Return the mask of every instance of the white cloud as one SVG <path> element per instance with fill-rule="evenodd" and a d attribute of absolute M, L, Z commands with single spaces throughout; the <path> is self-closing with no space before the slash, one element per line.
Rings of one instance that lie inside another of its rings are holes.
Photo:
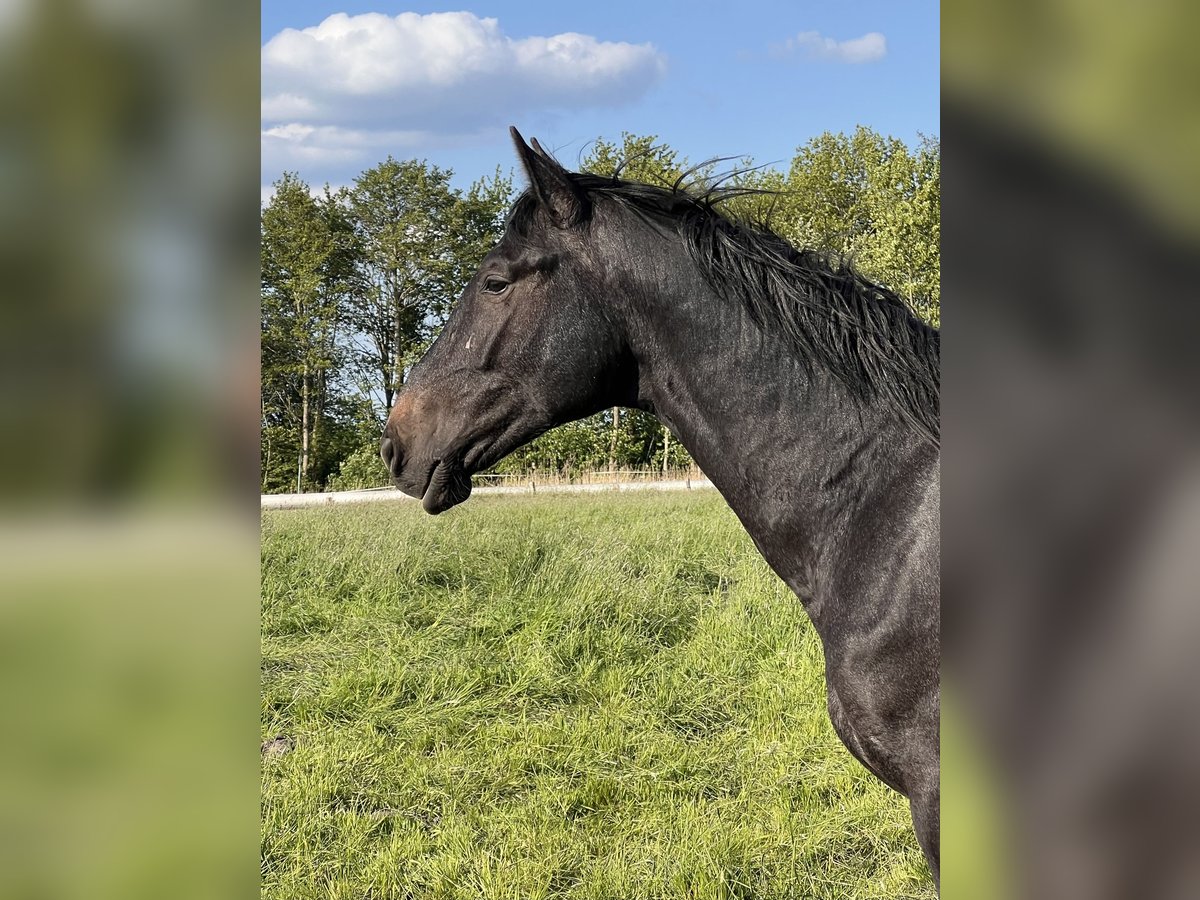
<path fill-rule="evenodd" d="M 642 96 L 663 75 L 666 60 L 652 45 L 602 41 L 577 33 L 515 38 L 504 35 L 496 18 L 479 18 L 467 12 L 429 14 L 403 13 L 394 17 L 375 13 L 351 16 L 339 12 L 310 29 L 285 29 L 262 46 L 262 115 L 267 134 L 283 126 L 301 125 L 366 131 L 423 132 L 459 136 L 511 121 L 534 110 L 620 105 Z M 274 138 L 298 137 L 298 132 L 278 132 Z M 313 132 L 306 139 L 323 143 L 321 133 Z"/>
<path fill-rule="evenodd" d="M 261 129 L 260 134 L 263 171 L 278 172 L 285 170 L 321 171 L 355 165 L 365 159 L 402 151 L 408 147 L 418 147 L 433 138 L 428 132 L 387 129 L 378 130 L 345 128 L 340 126 L 312 125 L 299 122 L 290 122 Z"/>
<path fill-rule="evenodd" d="M 311 101 L 307 98 L 296 94 L 281 93 L 269 98 L 261 98 L 260 114 L 263 121 L 284 121 L 312 116 L 316 111 Z"/>
<path fill-rule="evenodd" d="M 878 32 L 871 32 L 856 38 L 839 41 L 822 35 L 815 31 L 806 31 L 788 39 L 780 49 L 781 55 L 797 53 L 807 59 L 852 64 L 875 62 L 883 58 L 887 52 L 886 36 Z"/>

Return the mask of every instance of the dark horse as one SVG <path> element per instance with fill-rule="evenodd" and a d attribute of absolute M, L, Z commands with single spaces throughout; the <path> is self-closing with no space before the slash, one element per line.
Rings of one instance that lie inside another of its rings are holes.
<path fill-rule="evenodd" d="M 396 485 L 434 515 L 468 499 L 472 475 L 556 425 L 620 405 L 651 411 L 673 432 L 724 496 L 771 567 L 799 595 L 824 645 L 829 713 L 841 741 L 873 774 L 909 799 L 916 834 L 936 880 L 939 872 L 940 458 L 940 337 L 890 291 L 815 253 L 797 250 L 765 230 L 734 223 L 714 209 L 714 197 L 566 171 L 534 141 L 531 149 L 513 128 L 515 146 L 531 186 L 513 205 L 503 239 L 485 258 L 435 343 L 414 369 L 387 422 L 380 451 Z"/>

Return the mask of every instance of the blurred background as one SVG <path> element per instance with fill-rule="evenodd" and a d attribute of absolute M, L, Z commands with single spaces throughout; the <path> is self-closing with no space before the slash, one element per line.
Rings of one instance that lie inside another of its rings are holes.
<path fill-rule="evenodd" d="M 1198 732 L 1200 473 L 1197 426 L 1200 200 L 1200 59 L 1191 47 L 1200 15 L 1193 4 L 1057 1 L 1040 3 L 943 3 L 943 347 L 944 547 L 943 884 L 946 897 L 1124 898 L 1200 896 Z"/>
<path fill-rule="evenodd" d="M 0 485 L 0 897 L 210 897 L 253 893 L 257 868 L 257 555 L 258 9 L 222 0 L 4 0 L 0 5 L 0 407 L 4 414 Z M 1200 895 L 1198 733 L 1200 472 L 1196 423 L 1200 121 L 1196 7 L 1180 2 L 1049 0 L 1039 3 L 948 2 L 943 6 L 944 328 L 946 801 L 943 881 L 947 897 L 1191 897 Z"/>
<path fill-rule="evenodd" d="M 258 9 L 241 2 L 6 0 L 0 4 L 0 397 L 0 873 L 0 897 L 163 898 L 252 896 L 257 887 L 257 421 Z"/>

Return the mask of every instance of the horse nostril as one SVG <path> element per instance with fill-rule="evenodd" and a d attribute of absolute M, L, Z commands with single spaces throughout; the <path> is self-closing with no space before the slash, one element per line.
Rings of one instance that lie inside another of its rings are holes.
<path fill-rule="evenodd" d="M 390 474 L 393 470 L 393 462 L 397 455 L 396 450 L 395 443 L 390 437 L 384 437 L 381 442 L 380 449 L 380 455 Z"/>

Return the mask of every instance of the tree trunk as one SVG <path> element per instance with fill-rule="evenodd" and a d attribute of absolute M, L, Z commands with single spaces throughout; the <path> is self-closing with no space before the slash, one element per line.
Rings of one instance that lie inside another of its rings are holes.
<path fill-rule="evenodd" d="M 618 435 L 620 427 L 620 407 L 613 407 L 613 425 L 610 444 L 609 471 L 615 471 L 616 465 L 616 456 Z"/>
<path fill-rule="evenodd" d="M 302 374 L 301 397 L 302 402 L 301 429 L 301 450 L 298 477 L 297 493 L 304 493 L 304 483 L 308 476 L 310 444 L 310 375 L 308 365 L 305 361 Z"/>
<path fill-rule="evenodd" d="M 267 481 L 270 471 L 273 445 L 268 427 L 260 424 L 261 441 L 265 454 L 260 463 L 260 471 L 261 493 L 267 493 Z M 260 398 L 260 423 L 266 423 L 266 404 Z"/>
<path fill-rule="evenodd" d="M 260 493 L 267 493 L 267 480 L 269 476 L 270 468 L 272 460 L 272 442 L 268 433 L 263 439 L 265 446 L 265 456 L 261 464 L 260 475 Z"/>
<path fill-rule="evenodd" d="M 380 361 L 382 366 L 379 371 L 382 377 L 382 382 L 384 398 L 384 415 L 385 419 L 390 413 L 395 401 L 397 391 L 394 381 L 394 376 L 395 367 L 385 355 Z"/>
<path fill-rule="evenodd" d="M 668 471 L 668 464 L 670 444 L 670 433 L 667 427 L 663 425 L 663 466 L 662 470 L 663 478 L 666 478 Z"/>
<path fill-rule="evenodd" d="M 393 322 L 393 337 L 390 358 L 390 373 L 388 379 L 387 401 L 389 414 L 396 395 L 402 382 L 401 365 L 403 346 L 403 312 L 399 290 L 395 286 L 399 274 L 393 271 L 392 276 L 391 307 Z"/>

